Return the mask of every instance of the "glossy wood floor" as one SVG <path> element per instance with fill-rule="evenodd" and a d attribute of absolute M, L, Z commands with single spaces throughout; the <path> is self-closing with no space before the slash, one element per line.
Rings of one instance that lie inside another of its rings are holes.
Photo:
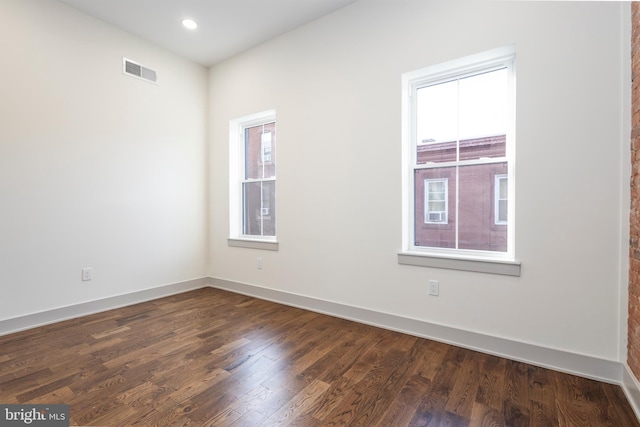
<path fill-rule="evenodd" d="M 640 426 L 619 387 L 593 381 L 439 343 L 218 290 L 208 288 L 6 336 L 0 338 L 0 403 L 62 403 L 70 405 L 71 425 L 104 426 L 260 426 L 285 425 L 314 426 L 606 426 L 623 427 Z"/>

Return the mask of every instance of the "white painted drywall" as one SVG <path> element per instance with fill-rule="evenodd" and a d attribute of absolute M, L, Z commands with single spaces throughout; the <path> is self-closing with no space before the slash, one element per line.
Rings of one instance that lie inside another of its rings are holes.
<path fill-rule="evenodd" d="M 628 160 L 629 135 L 623 132 L 622 115 L 630 113 L 625 101 L 623 46 L 628 46 L 621 24 L 627 5 L 616 2 L 515 2 L 361 1 L 210 69 L 211 227 L 209 274 L 214 277 L 342 303 L 550 348 L 618 361 L 623 307 L 619 302 L 624 268 L 625 191 L 628 181 L 621 171 Z M 521 278 L 397 265 L 397 253 L 401 248 L 400 91 L 401 73 L 509 44 L 517 45 L 517 193 L 516 256 L 522 263 Z M 228 247 L 228 120 L 273 108 L 278 112 L 277 165 L 278 252 Z M 427 297 L 427 280 L 440 280 L 440 297 Z M 263 258 L 263 269 L 256 269 L 256 257 Z"/>
<path fill-rule="evenodd" d="M 0 320 L 203 277 L 206 273 L 207 145 L 207 70 L 58 2 L 46 0 L 0 0 Z M 122 74 L 122 56 L 158 70 L 158 86 Z M 81 282 L 81 267 L 93 267 L 93 281 Z"/>
<path fill-rule="evenodd" d="M 628 85 L 627 30 L 622 24 L 629 4 L 613 2 L 493 2 L 361 1 L 219 65 L 208 73 L 198 66 L 56 2 L 44 0 L 12 1 L 0 1 L 0 83 L 0 320 L 175 283 L 205 275 L 323 299 L 570 352 L 617 360 L 624 353 L 626 250 L 628 199 Z M 404 72 L 512 43 L 517 45 L 517 256 L 522 263 L 522 276 L 517 278 L 397 265 L 400 242 L 400 76 Z M 228 120 L 272 108 L 278 112 L 278 252 L 228 247 Z M 159 71 L 158 86 L 121 75 L 122 55 Z M 440 297 L 427 297 L 427 280 L 440 280 Z M 80 281 L 80 268 L 94 267 L 94 280 Z M 263 257 L 263 269 L 255 269 L 255 258 Z M 205 145 L 210 126 L 210 148 Z"/>

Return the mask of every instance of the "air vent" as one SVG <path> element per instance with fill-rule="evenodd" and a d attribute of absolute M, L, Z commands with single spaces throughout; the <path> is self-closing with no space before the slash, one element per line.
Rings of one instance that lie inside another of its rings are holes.
<path fill-rule="evenodd" d="M 153 83 L 157 83 L 157 74 L 155 70 L 146 67 L 142 65 L 130 60 L 126 58 L 123 58 L 123 72 L 128 75 L 142 79 Z"/>

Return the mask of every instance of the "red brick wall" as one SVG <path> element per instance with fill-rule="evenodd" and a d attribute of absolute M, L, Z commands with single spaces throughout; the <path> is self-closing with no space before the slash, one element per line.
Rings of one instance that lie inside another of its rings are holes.
<path fill-rule="evenodd" d="M 631 183 L 630 245 L 629 298 L 628 343 L 628 363 L 636 378 L 640 379 L 640 3 L 632 2 L 632 87 L 631 160 L 632 164 Z"/>

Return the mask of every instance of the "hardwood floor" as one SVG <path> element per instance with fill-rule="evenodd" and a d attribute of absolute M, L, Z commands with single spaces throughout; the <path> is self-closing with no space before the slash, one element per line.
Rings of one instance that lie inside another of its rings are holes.
<path fill-rule="evenodd" d="M 577 426 L 640 426 L 620 387 L 548 370 L 452 346 L 210 288 L 195 291 L 0 337 L 0 403 L 61 403 L 70 405 L 71 425 L 96 426 L 248 426 L 296 425 L 303 426 Z"/>

